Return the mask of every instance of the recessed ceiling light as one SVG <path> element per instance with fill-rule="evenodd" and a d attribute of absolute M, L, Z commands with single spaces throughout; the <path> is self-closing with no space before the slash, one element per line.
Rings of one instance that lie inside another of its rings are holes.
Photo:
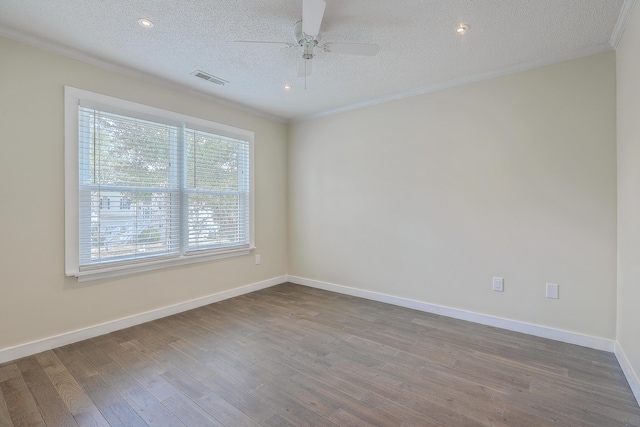
<path fill-rule="evenodd" d="M 154 23 L 150 20 L 146 18 L 142 18 L 138 19 L 139 26 L 140 25 L 146 28 L 152 28 L 154 25 Z"/>
<path fill-rule="evenodd" d="M 463 35 L 468 31 L 470 27 L 468 24 L 464 23 L 460 23 L 456 30 L 456 31 L 458 34 Z"/>
<path fill-rule="evenodd" d="M 292 85 L 288 83 L 285 83 L 284 85 L 284 89 L 287 90 L 288 90 L 292 89 Z"/>

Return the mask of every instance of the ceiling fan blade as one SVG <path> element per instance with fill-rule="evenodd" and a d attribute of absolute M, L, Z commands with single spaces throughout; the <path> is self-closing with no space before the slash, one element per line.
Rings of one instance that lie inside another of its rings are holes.
<path fill-rule="evenodd" d="M 324 51 L 328 52 L 337 53 L 357 55 L 372 56 L 376 55 L 380 51 L 380 46 L 376 44 L 358 43 L 325 43 L 322 47 Z"/>
<path fill-rule="evenodd" d="M 302 13 L 302 32 L 306 35 L 314 38 L 318 35 L 322 21 L 326 5 L 325 1 L 321 0 L 303 0 Z"/>
<path fill-rule="evenodd" d="M 313 60 L 309 59 L 300 58 L 298 62 L 298 77 L 306 77 L 310 75 L 311 75 L 312 65 L 312 61 Z"/>
<path fill-rule="evenodd" d="M 280 48 L 284 47 L 285 48 L 296 47 L 298 46 L 291 43 L 283 42 L 259 41 L 235 41 L 233 42 L 244 46 L 255 47 L 267 47 Z"/>

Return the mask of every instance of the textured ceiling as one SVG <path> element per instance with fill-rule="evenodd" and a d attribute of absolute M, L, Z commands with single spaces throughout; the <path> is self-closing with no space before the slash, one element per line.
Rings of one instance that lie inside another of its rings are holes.
<path fill-rule="evenodd" d="M 168 83 L 222 99 L 285 120 L 316 116 L 489 76 L 611 49 L 634 0 L 328 0 L 320 34 L 321 41 L 377 43 L 381 51 L 374 57 L 344 55 L 316 50 L 312 75 L 305 80 L 297 77 L 298 48 L 254 47 L 235 44 L 233 40 L 254 40 L 294 42 L 292 28 L 301 17 L 302 0 L 200 0 L 178 1 L 135 0 L 0 0 L 0 34 L 98 63 L 108 63 L 129 71 L 147 74 Z M 193 77 L 194 70 L 201 70 L 230 82 L 221 86 Z M 462 21 L 472 26 L 465 36 L 456 35 L 455 29 Z M 136 21 L 143 16 L 156 23 L 152 29 L 142 28 Z M 284 89 L 285 82 L 294 85 L 290 91 Z"/>

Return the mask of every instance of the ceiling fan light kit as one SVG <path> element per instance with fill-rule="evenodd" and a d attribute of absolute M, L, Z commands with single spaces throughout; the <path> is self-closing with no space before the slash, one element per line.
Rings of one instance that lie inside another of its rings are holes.
<path fill-rule="evenodd" d="M 312 67 L 311 62 L 315 55 L 314 49 L 317 47 L 328 53 L 350 54 L 353 55 L 374 56 L 379 52 L 380 48 L 378 44 L 362 43 L 349 43 L 329 42 L 319 45 L 320 35 L 320 29 L 324 15 L 326 4 L 324 0 L 303 0 L 302 5 L 302 19 L 295 24 L 293 30 L 294 39 L 296 44 L 285 42 L 255 41 L 235 41 L 245 45 L 254 46 L 281 45 L 286 48 L 295 47 L 300 47 L 302 51 L 299 61 L 298 68 L 298 77 L 305 77 L 305 90 L 306 88 L 306 77 L 310 75 Z"/>
<path fill-rule="evenodd" d="M 298 44 L 303 49 L 302 58 L 307 59 L 312 59 L 314 55 L 313 50 L 318 44 L 317 36 L 311 36 L 305 33 L 302 28 L 302 20 L 295 23 L 293 31 L 294 37 Z"/>

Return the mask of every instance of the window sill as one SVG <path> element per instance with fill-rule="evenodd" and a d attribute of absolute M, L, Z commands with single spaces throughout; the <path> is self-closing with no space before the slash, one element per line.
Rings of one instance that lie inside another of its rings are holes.
<path fill-rule="evenodd" d="M 97 280 L 113 278 L 172 267 L 204 262 L 240 256 L 249 255 L 255 247 L 251 247 L 215 253 L 197 254 L 168 259 L 153 261 L 131 265 L 132 264 L 114 267 L 83 271 L 74 272 L 66 275 L 77 277 L 79 283 Z"/>

